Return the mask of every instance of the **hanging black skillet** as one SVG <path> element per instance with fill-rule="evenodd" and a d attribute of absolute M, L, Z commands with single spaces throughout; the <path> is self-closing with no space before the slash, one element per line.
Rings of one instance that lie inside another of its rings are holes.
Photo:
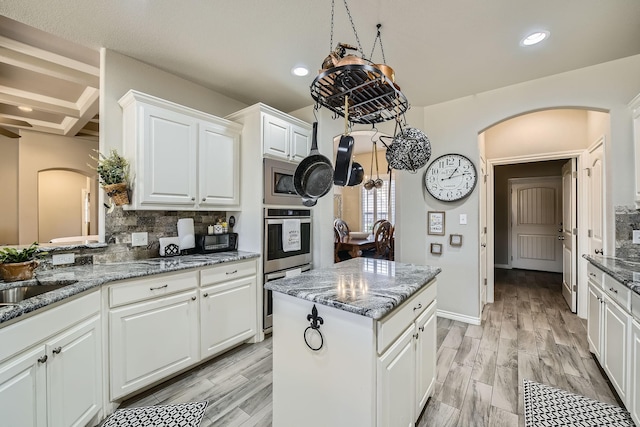
<path fill-rule="evenodd" d="M 348 101 L 348 96 L 345 96 L 344 116 L 345 118 L 345 133 L 341 136 L 336 155 L 335 170 L 333 178 L 334 185 L 343 186 L 348 185 L 352 168 L 352 152 L 354 144 L 354 138 L 347 134 L 348 130 L 348 110 L 349 106 Z"/>
<path fill-rule="evenodd" d="M 317 145 L 317 128 L 318 122 L 313 122 L 312 145 L 309 155 L 299 163 L 294 174 L 294 186 L 296 193 L 302 197 L 304 206 L 313 206 L 318 198 L 322 197 L 331 189 L 332 183 L 333 169 L 330 160 L 319 153 Z"/>

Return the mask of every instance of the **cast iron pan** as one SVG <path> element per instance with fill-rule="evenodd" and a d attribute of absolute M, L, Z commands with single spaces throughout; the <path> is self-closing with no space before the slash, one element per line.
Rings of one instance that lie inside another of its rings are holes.
<path fill-rule="evenodd" d="M 330 160 L 319 153 L 317 146 L 317 122 L 313 122 L 312 144 L 309 156 L 302 160 L 296 169 L 294 176 L 294 185 L 296 193 L 302 197 L 304 206 L 313 206 L 312 202 L 328 193 L 332 185 L 333 169 Z"/>
<path fill-rule="evenodd" d="M 355 186 L 360 184 L 363 180 L 364 174 L 364 170 L 361 164 L 357 162 L 353 162 L 351 168 L 351 172 L 347 186 Z"/>
<path fill-rule="evenodd" d="M 333 177 L 333 181 L 335 185 L 344 186 L 348 184 L 350 176 L 351 170 L 352 153 L 354 142 L 353 137 L 346 135 L 342 135 L 337 150 L 335 166 L 335 171 Z"/>

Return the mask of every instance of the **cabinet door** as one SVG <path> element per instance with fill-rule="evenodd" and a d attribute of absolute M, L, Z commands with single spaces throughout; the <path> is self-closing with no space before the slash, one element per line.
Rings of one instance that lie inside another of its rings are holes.
<path fill-rule="evenodd" d="M 109 312 L 111 388 L 111 400 L 117 399 L 193 364 L 199 360 L 198 342 L 199 334 L 198 316 L 196 290 L 113 309 Z"/>
<path fill-rule="evenodd" d="M 196 119 L 180 113 L 151 106 L 143 105 L 144 125 L 137 130 L 142 133 L 142 151 L 137 154 L 144 160 L 137 164 L 143 169 L 136 171 L 135 183 L 133 191 L 141 195 L 140 205 L 183 205 L 194 206 L 196 198 L 196 163 L 197 123 Z"/>
<path fill-rule="evenodd" d="M 288 160 L 290 152 L 290 131 L 291 125 L 284 120 L 271 116 L 267 114 L 263 114 L 263 154 L 271 157 Z"/>
<path fill-rule="evenodd" d="M 204 288 L 200 290 L 201 296 L 200 302 L 201 330 L 201 357 L 204 358 L 221 352 L 255 335 L 257 310 L 256 301 L 256 280 L 254 276 Z"/>
<path fill-rule="evenodd" d="M 290 160 L 298 163 L 308 156 L 310 151 L 311 143 L 311 134 L 309 130 L 299 126 L 292 125 L 291 130 L 291 150 L 289 156 Z"/>
<path fill-rule="evenodd" d="M 198 195 L 198 203 L 200 207 L 215 206 L 230 206 L 239 205 L 240 171 L 239 161 L 240 145 L 239 135 L 228 132 L 222 126 L 204 123 L 199 124 L 198 159 Z"/>
<path fill-rule="evenodd" d="M 434 388 L 436 376 L 436 359 L 437 339 L 436 316 L 436 305 L 434 301 L 416 320 L 417 333 L 418 337 L 416 351 L 416 379 L 417 391 L 415 419 L 417 420 Z"/>
<path fill-rule="evenodd" d="M 47 358 L 43 344 L 11 360 L 0 366 L 0 424 L 8 426 L 47 426 L 46 414 L 46 362 Z"/>
<path fill-rule="evenodd" d="M 623 402 L 626 402 L 627 392 L 627 375 L 628 345 L 630 326 L 630 316 L 620 309 L 617 304 L 606 295 L 604 295 L 604 318 L 602 339 L 603 341 L 603 349 L 604 369 Z"/>
<path fill-rule="evenodd" d="M 415 376 L 415 349 L 414 340 L 415 326 L 413 323 L 378 360 L 378 381 L 377 385 L 378 403 L 378 427 L 410 427 L 414 425 L 415 404 L 416 398 L 415 393 L 416 389 Z"/>
<path fill-rule="evenodd" d="M 632 322 L 630 367 L 629 398 L 627 406 L 636 425 L 640 425 L 640 324 L 634 320 Z"/>
<path fill-rule="evenodd" d="M 601 338 L 602 318 L 602 300 L 603 293 L 599 288 L 590 281 L 589 280 L 588 291 L 588 307 L 587 320 L 588 318 L 587 335 L 588 341 L 591 349 L 599 361 L 602 362 L 602 356 L 601 352 L 602 344 Z"/>
<path fill-rule="evenodd" d="M 99 316 L 95 316 L 54 339 L 47 344 L 47 353 L 49 357 L 47 364 L 49 427 L 85 426 L 97 414 L 102 404 L 102 377 L 100 320 Z"/>

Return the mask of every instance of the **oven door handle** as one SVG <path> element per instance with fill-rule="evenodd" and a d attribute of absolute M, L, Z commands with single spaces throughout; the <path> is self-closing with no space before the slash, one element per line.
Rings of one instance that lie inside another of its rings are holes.
<path fill-rule="evenodd" d="M 265 220 L 267 225 L 282 224 L 283 224 L 284 219 L 270 219 L 268 218 Z M 300 221 L 302 224 L 306 224 L 311 223 L 311 218 L 301 218 Z M 295 218 L 290 218 L 293 219 Z"/>
<path fill-rule="evenodd" d="M 270 273 L 265 275 L 265 282 L 274 280 L 286 277 L 286 272 L 278 272 L 276 273 Z"/>

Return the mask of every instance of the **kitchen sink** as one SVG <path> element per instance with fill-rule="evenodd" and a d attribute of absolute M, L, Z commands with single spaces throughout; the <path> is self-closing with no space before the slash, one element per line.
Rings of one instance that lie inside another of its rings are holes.
<path fill-rule="evenodd" d="M 32 297 L 67 286 L 69 283 L 64 284 L 40 285 L 24 286 L 0 290 L 0 305 L 6 305 L 19 303 L 19 302 Z"/>

